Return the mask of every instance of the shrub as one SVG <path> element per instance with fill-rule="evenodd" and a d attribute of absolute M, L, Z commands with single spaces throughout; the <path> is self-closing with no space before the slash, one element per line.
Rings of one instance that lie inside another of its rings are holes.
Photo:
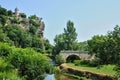
<path fill-rule="evenodd" d="M 62 65 L 61 64 L 66 62 L 66 60 L 61 56 L 63 55 L 56 55 L 55 59 L 55 63 L 58 65 Z"/>
<path fill-rule="evenodd" d="M 22 49 L 18 48 L 20 49 L 14 49 L 13 53 L 11 55 L 10 53 L 9 59 L 10 63 L 16 68 L 18 69 L 19 73 L 20 76 L 25 78 L 27 80 L 32 80 L 37 79 L 35 80 L 41 79 L 39 80 L 44 79 L 46 73 L 50 73 L 52 70 L 50 69 L 54 69 L 51 67 L 53 66 L 49 64 L 49 61 L 47 57 L 42 55 L 43 54 L 39 54 L 34 51 L 35 50 L 29 49 Z"/>
<path fill-rule="evenodd" d="M 89 63 L 89 66 L 91 66 L 95 67 L 100 65 L 100 59 L 98 58 L 94 58 L 96 59 L 92 59 Z"/>
<path fill-rule="evenodd" d="M 114 69 L 116 72 L 116 76 L 118 79 L 119 80 L 120 78 L 120 65 L 116 65 Z"/>
<path fill-rule="evenodd" d="M 82 60 L 74 60 L 74 62 L 72 62 L 76 65 L 74 66 L 79 66 L 81 61 Z"/>
<path fill-rule="evenodd" d="M 14 70 L 11 64 L 10 65 L 8 61 L 7 63 L 3 58 L 0 58 L 0 80 L 24 80 L 22 79 L 18 76 L 17 70 L 16 72 L 15 68 Z"/>
<path fill-rule="evenodd" d="M 4 43 L 5 44 L 1 43 L 0 44 L 0 57 L 5 57 L 9 55 L 12 51 L 12 49 L 9 45 Z"/>
<path fill-rule="evenodd" d="M 83 65 L 89 65 L 89 60 L 81 60 L 80 64 Z"/>
<path fill-rule="evenodd" d="M 74 63 L 76 66 L 83 65 L 89 65 L 90 61 L 91 60 L 75 60 Z"/>

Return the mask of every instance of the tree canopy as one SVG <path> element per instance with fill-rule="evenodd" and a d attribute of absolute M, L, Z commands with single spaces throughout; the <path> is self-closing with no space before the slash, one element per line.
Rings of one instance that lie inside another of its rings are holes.
<path fill-rule="evenodd" d="M 56 53 L 58 53 L 62 50 L 76 50 L 77 48 L 77 44 L 76 46 L 77 40 L 77 35 L 75 27 L 74 28 L 74 23 L 73 22 L 69 20 L 67 23 L 66 28 L 64 28 L 64 32 L 61 34 L 55 36 L 54 40 L 55 44 L 53 52 Z"/>

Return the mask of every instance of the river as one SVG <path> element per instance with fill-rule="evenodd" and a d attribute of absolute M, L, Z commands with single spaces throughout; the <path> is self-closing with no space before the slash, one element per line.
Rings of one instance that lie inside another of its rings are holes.
<path fill-rule="evenodd" d="M 71 77 L 64 74 L 47 74 L 44 80 L 78 80 Z M 50 63 L 54 66 L 55 66 L 55 62 L 51 61 Z M 56 77 L 55 78 L 55 76 L 56 76 Z"/>
<path fill-rule="evenodd" d="M 47 74 L 47 75 L 44 80 L 56 80 L 54 74 Z"/>

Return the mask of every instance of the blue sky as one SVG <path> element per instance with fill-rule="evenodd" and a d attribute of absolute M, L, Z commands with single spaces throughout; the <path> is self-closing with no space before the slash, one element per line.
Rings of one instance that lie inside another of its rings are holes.
<path fill-rule="evenodd" d="M 31 15 L 35 14 L 40 17 L 42 17 L 44 22 L 45 22 L 46 27 L 45 28 L 45 34 L 44 36 L 48 39 L 49 39 L 52 44 L 54 43 L 53 40 L 55 36 L 56 35 L 64 32 L 63 31 L 63 30 L 66 26 L 67 21 L 69 20 L 73 21 L 76 29 L 76 31 L 78 34 L 78 40 L 79 42 L 91 39 L 92 36 L 99 34 L 99 35 L 108 33 L 106 32 L 114 29 L 115 25 L 120 25 L 120 0 L 0 0 L 0 5 L 6 9 L 14 11 L 15 8 L 18 7 L 20 12 L 26 13 L 27 15 Z"/>

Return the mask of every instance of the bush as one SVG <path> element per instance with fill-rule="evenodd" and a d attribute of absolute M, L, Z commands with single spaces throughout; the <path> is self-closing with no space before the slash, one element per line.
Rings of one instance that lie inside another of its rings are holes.
<path fill-rule="evenodd" d="M 61 56 L 63 55 L 56 55 L 55 59 L 55 63 L 58 65 L 62 65 L 61 64 L 66 62 L 66 60 Z"/>
<path fill-rule="evenodd" d="M 0 80 L 24 80 L 22 79 L 18 76 L 18 72 L 14 69 L 13 69 L 12 65 L 8 62 L 7 62 L 2 58 L 0 58 Z"/>
<path fill-rule="evenodd" d="M 100 62 L 98 58 L 90 60 L 75 60 L 74 63 L 76 66 L 83 65 L 91 66 L 92 67 L 96 67 L 100 65 Z"/>
<path fill-rule="evenodd" d="M 76 66 L 83 65 L 89 65 L 89 62 L 91 61 L 87 60 L 75 60 L 74 63 Z"/>
<path fill-rule="evenodd" d="M 9 55 L 12 51 L 12 48 L 7 44 L 0 43 L 0 57 L 5 57 Z"/>
<path fill-rule="evenodd" d="M 27 80 L 35 80 L 33 79 L 37 80 L 40 79 L 40 80 L 44 79 L 46 73 L 51 73 L 52 70 L 50 69 L 53 69 L 51 64 L 49 64 L 49 61 L 47 57 L 42 55 L 43 54 L 39 54 L 34 51 L 35 50 L 29 49 L 22 49 L 18 48 L 20 49 L 14 49 L 12 54 L 10 54 L 8 60 L 9 58 L 10 63 L 17 69 L 18 69 L 19 73 L 20 76 L 25 78 Z"/>
<path fill-rule="evenodd" d="M 116 65 L 114 69 L 116 72 L 116 76 L 118 79 L 119 80 L 120 78 L 120 65 Z"/>
<path fill-rule="evenodd" d="M 3 43 L 0 43 L 0 80 L 3 80 L 3 78 L 6 80 L 6 79 L 13 80 L 21 80 L 20 76 L 21 77 L 24 78 L 26 80 L 43 80 L 45 76 L 46 73 L 52 73 L 54 69 L 52 65 L 49 63 L 50 61 L 45 55 L 35 52 L 33 49 L 29 48 L 25 49 L 19 48 L 11 47 L 7 44 Z"/>
<path fill-rule="evenodd" d="M 81 61 L 82 60 L 74 60 L 74 62 L 72 62 L 76 65 L 74 66 L 79 66 Z"/>
<path fill-rule="evenodd" d="M 92 59 L 89 64 L 91 66 L 95 67 L 100 65 L 100 59 L 98 58 L 94 58 L 96 59 Z"/>

